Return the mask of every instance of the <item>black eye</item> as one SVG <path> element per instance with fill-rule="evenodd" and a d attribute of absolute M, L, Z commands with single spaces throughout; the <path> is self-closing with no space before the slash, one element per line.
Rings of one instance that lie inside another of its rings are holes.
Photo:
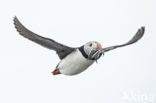
<path fill-rule="evenodd" d="M 90 46 L 91 48 L 92 44 L 91 42 L 89 46 Z"/>

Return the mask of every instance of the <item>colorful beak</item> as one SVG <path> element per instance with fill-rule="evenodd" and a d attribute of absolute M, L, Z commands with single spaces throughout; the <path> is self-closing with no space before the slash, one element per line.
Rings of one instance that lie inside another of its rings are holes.
<path fill-rule="evenodd" d="M 102 51 L 103 49 L 100 43 L 98 43 L 99 50 Z"/>

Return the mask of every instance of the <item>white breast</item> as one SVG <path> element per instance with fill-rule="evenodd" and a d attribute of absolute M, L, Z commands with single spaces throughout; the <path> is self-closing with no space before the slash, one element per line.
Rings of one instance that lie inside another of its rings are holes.
<path fill-rule="evenodd" d="M 60 71 L 62 74 L 69 75 L 74 75 L 84 71 L 85 70 L 92 64 L 93 64 L 94 61 L 92 60 L 88 60 L 84 57 L 83 56 L 79 50 L 77 48 L 77 50 L 70 54 L 61 61 L 60 62 L 58 66 L 58 69 L 60 69 Z"/>

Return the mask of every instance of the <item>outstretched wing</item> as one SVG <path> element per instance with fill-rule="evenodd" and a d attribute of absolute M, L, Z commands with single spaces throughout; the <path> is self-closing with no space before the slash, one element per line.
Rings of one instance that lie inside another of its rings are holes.
<path fill-rule="evenodd" d="M 140 39 L 141 39 L 144 34 L 145 30 L 145 27 L 141 27 L 133 37 L 133 38 L 126 43 L 121 45 L 112 46 L 104 48 L 103 47 L 104 52 L 106 52 L 117 48 L 120 47 L 126 46 L 132 44 L 136 42 Z"/>
<path fill-rule="evenodd" d="M 15 27 L 19 33 L 21 35 L 36 43 L 40 44 L 40 45 L 45 47 L 49 49 L 55 50 L 61 60 L 62 59 L 65 57 L 74 50 L 76 49 L 74 48 L 72 48 L 59 43 L 51 39 L 40 36 L 27 29 L 27 28 L 23 26 L 21 22 L 19 21 L 17 17 L 14 17 L 14 23 Z"/>

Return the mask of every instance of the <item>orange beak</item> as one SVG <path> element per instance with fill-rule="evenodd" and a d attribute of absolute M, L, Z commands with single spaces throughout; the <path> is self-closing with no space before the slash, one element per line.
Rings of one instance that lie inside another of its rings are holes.
<path fill-rule="evenodd" d="M 103 49 L 100 43 L 98 41 L 98 45 L 101 52 Z"/>

